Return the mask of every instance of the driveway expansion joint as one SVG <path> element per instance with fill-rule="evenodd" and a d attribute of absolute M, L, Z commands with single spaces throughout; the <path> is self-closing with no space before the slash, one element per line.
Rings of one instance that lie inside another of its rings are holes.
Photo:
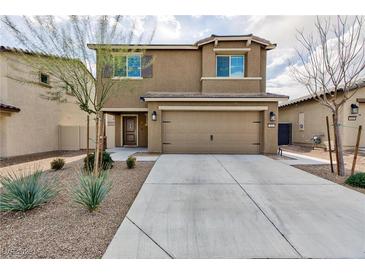
<path fill-rule="evenodd" d="M 175 259 L 175 256 L 174 256 L 165 249 L 159 244 L 148 234 L 139 226 L 127 216 L 125 218 L 128 220 L 138 229 L 147 237 L 157 246 L 172 259 Z"/>
<path fill-rule="evenodd" d="M 247 196 L 260 211 L 265 217 L 274 227 L 285 240 L 293 249 L 300 257 L 300 258 L 304 258 L 304 257 L 294 246 L 286 237 L 274 223 L 263 210 L 258 204 L 249 194 L 243 187 L 236 179 L 226 168 L 220 160 L 218 159 L 213 155 L 211 155 L 222 167 L 230 176 L 238 185 Z"/>

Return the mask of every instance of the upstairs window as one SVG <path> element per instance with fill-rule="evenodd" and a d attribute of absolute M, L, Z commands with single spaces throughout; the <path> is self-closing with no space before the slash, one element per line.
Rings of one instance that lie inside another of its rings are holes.
<path fill-rule="evenodd" d="M 39 76 L 39 81 L 43 84 L 49 85 L 49 75 L 44 73 L 40 73 Z"/>
<path fill-rule="evenodd" d="M 141 77 L 141 56 L 139 55 L 131 55 L 129 56 L 115 56 L 114 59 L 114 77 L 122 77 L 137 78 Z"/>
<path fill-rule="evenodd" d="M 245 62 L 245 56 L 243 55 L 218 55 L 216 58 L 216 76 L 219 77 L 233 77 L 231 78 L 238 77 L 244 77 L 244 72 L 245 68 L 244 64 Z"/>

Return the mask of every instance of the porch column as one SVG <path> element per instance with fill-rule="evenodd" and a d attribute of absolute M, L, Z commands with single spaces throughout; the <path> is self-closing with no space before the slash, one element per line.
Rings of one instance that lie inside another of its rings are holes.
<path fill-rule="evenodd" d="M 121 116 L 120 114 L 116 114 L 114 115 L 115 121 L 115 146 L 118 147 L 122 146 L 121 139 L 121 134 L 122 130 L 121 125 Z"/>

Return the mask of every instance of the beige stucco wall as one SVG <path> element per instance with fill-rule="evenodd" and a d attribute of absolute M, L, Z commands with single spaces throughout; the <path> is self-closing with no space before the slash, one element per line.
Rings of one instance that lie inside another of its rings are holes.
<path fill-rule="evenodd" d="M 72 150 L 87 149 L 87 130 L 86 126 L 59 126 L 59 150 Z M 111 148 L 115 147 L 115 126 L 106 126 L 107 148 Z M 91 125 L 89 129 L 89 148 L 94 150 L 95 146 L 95 141 L 96 137 L 95 126 Z"/>
<path fill-rule="evenodd" d="M 216 77 L 216 55 L 223 55 L 227 54 L 238 55 L 246 55 L 246 72 L 246 77 L 257 77 L 262 76 L 261 63 L 260 59 L 262 54 L 266 55 L 266 50 L 262 48 L 259 44 L 253 42 L 248 47 L 245 41 L 221 41 L 215 46 L 213 42 L 202 46 L 202 77 Z M 244 53 L 238 51 L 234 51 L 226 53 L 222 52 L 215 52 L 213 48 L 226 48 L 230 49 L 235 48 L 247 48 L 251 49 L 248 52 Z M 266 69 L 266 63 L 265 66 Z"/>
<path fill-rule="evenodd" d="M 292 139 L 293 143 L 311 144 L 311 138 L 315 135 L 323 135 L 323 146 L 328 147 L 327 139 L 326 116 L 329 116 L 330 122 L 332 124 L 332 113 L 325 107 L 320 105 L 317 101 L 312 100 L 310 101 L 306 101 L 288 106 L 279 108 L 279 121 L 283 123 L 292 123 Z M 365 98 L 365 88 L 362 88 L 347 102 L 341 110 L 340 116 L 341 132 L 343 139 L 343 145 L 346 147 L 351 147 L 355 145 L 356 139 L 357 129 L 360 124 L 365 125 L 365 104 L 360 104 L 356 102 L 356 98 Z M 352 103 L 356 103 L 359 107 L 359 113 L 355 121 L 348 121 L 348 116 L 352 116 L 350 107 Z M 299 129 L 298 117 L 300 112 L 304 112 L 305 126 L 304 130 Z M 365 134 L 363 134 L 361 140 L 361 146 L 365 147 Z M 333 141 L 333 129 L 331 126 L 331 138 Z"/>
<path fill-rule="evenodd" d="M 277 113 L 277 102 L 219 102 L 215 103 L 207 102 L 149 102 L 148 107 L 148 148 L 150 152 L 162 152 L 162 130 L 161 123 L 162 113 L 159 109 L 159 106 L 201 106 L 268 106 L 268 111 L 262 111 L 262 120 L 261 141 L 261 153 L 276 153 L 277 149 L 277 122 L 274 123 L 276 124 L 275 128 L 268 128 L 267 125 L 269 122 L 269 113 L 272 111 Z M 154 110 L 157 114 L 157 121 L 152 121 L 151 117 Z"/>
<path fill-rule="evenodd" d="M 50 90 L 49 88 L 37 83 L 31 84 L 18 81 L 14 79 L 28 79 L 38 82 L 38 73 L 19 63 L 17 58 L 12 57 L 10 60 L 7 54 L 0 54 L 1 82 L 0 101 L 7 104 L 13 105 L 21 109 L 21 111 L 1 119 L 5 121 L 2 131 L 2 139 L 7 141 L 0 143 L 2 144 L 0 157 L 8 157 L 56 150 L 60 149 L 59 134 L 59 125 L 65 125 L 69 126 L 74 125 L 86 125 L 86 115 L 73 103 L 74 98 L 70 96 L 67 98 L 70 103 L 59 103 L 43 99 L 39 96 Z M 52 87 L 52 76 L 50 79 Z"/>
<path fill-rule="evenodd" d="M 250 48 L 251 50 L 246 53 L 238 52 L 232 52 L 227 54 L 246 54 L 246 77 L 260 77 L 264 80 L 257 79 L 253 80 L 243 79 L 238 80 L 208 79 L 201 80 L 201 77 L 216 77 L 216 56 L 218 53 L 213 51 L 214 43 L 207 44 L 196 50 L 146 50 L 143 54 L 153 56 L 153 74 L 152 78 L 137 79 L 113 79 L 113 86 L 110 97 L 105 106 L 108 108 L 146 108 L 147 104 L 139 99 L 147 92 L 184 92 L 193 93 L 197 92 L 210 93 L 230 93 L 234 92 L 255 93 L 265 92 L 265 85 L 266 69 L 266 50 L 256 43 L 247 46 L 245 41 L 235 42 L 219 42 L 217 47 L 222 48 Z M 99 77 L 98 81 L 99 85 L 101 81 Z"/>
<path fill-rule="evenodd" d="M 229 93 L 249 93 L 254 94 L 261 93 L 261 87 L 260 80 L 238 79 L 220 79 L 217 78 L 213 79 L 202 79 L 202 85 L 203 93 L 218 93 L 222 94 Z"/>
<path fill-rule="evenodd" d="M 349 147 L 353 147 L 356 143 L 357 134 L 359 125 L 362 125 L 362 132 L 360 142 L 361 147 L 365 148 L 365 103 L 358 103 L 356 98 L 361 98 L 365 99 L 365 86 L 356 93 L 354 97 L 353 97 L 345 103 L 343 110 L 343 116 L 344 116 L 343 120 L 344 128 L 343 135 L 344 141 L 344 145 Z M 356 104 L 359 108 L 359 114 L 355 115 L 351 114 L 351 104 Z M 349 121 L 347 116 L 356 116 L 356 121 Z"/>
<path fill-rule="evenodd" d="M 6 140 L 7 142 L 6 135 L 6 131 L 7 121 L 6 116 L 3 116 L 0 112 L 0 157 L 5 157 L 7 152 L 6 145 Z"/>
<path fill-rule="evenodd" d="M 323 135 L 322 139 L 325 143 L 322 145 L 326 145 L 327 141 L 327 134 L 325 120 L 327 115 L 332 120 L 330 111 L 325 107 L 320 105 L 315 101 L 308 101 L 297 104 L 291 105 L 287 107 L 279 108 L 279 121 L 282 123 L 292 123 L 292 142 L 295 143 L 312 144 L 311 138 L 315 135 Z M 299 113 L 304 113 L 304 130 L 299 130 Z"/>
<path fill-rule="evenodd" d="M 257 44 L 253 43 L 248 46 L 245 41 L 231 41 L 227 42 L 219 42 L 217 46 L 213 43 L 202 46 L 202 77 L 216 77 L 216 56 L 219 55 L 233 54 L 240 55 L 244 54 L 246 58 L 245 61 L 245 77 L 265 77 L 266 71 L 266 50 L 261 47 Z M 265 86 L 261 84 L 262 80 L 258 79 L 257 80 L 237 79 L 216 79 L 202 79 L 202 93 L 235 93 L 239 92 L 250 93 L 258 93 L 265 92 Z M 221 52 L 215 52 L 213 48 L 224 48 L 228 49 L 237 48 L 249 48 L 249 52 L 243 53 L 238 51 L 234 51 L 225 53 Z"/>
<path fill-rule="evenodd" d="M 144 54 L 153 56 L 153 78 L 135 79 L 130 80 L 122 79 L 117 79 L 113 80 L 113 86 L 111 92 L 110 99 L 106 102 L 105 107 L 110 108 L 146 108 L 147 103 L 140 101 L 140 96 L 143 96 L 147 92 L 151 91 L 164 92 L 199 92 L 200 88 L 201 66 L 201 52 L 196 50 L 147 50 Z"/>

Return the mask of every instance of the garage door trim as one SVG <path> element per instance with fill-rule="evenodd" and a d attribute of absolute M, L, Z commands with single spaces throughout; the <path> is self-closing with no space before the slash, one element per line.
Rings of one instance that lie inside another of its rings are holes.
<path fill-rule="evenodd" d="M 168 111 L 197 111 L 264 111 L 268 110 L 268 106 L 159 106 L 159 110 Z"/>
<path fill-rule="evenodd" d="M 191 111 L 176 110 L 172 111 L 162 111 L 162 149 L 164 153 L 246 153 L 253 154 L 260 153 L 261 146 L 262 122 L 258 123 L 260 115 L 260 111 L 230 111 L 226 115 L 222 113 L 218 115 L 219 111 Z M 232 119 L 232 123 L 226 124 L 227 119 Z M 200 113 L 199 116 L 192 113 Z M 213 113 L 219 116 L 213 117 Z"/>

